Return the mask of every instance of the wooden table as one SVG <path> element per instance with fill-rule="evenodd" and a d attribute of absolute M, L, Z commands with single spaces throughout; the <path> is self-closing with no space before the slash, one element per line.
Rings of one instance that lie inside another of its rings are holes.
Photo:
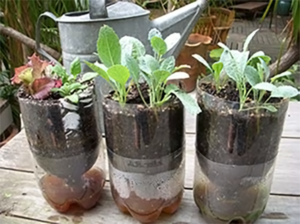
<path fill-rule="evenodd" d="M 268 2 L 247 2 L 245 3 L 238 4 L 236 5 L 230 6 L 230 8 L 236 11 L 240 11 L 246 13 L 253 13 L 253 19 L 255 19 L 258 11 L 265 9 L 268 4 Z"/>
<path fill-rule="evenodd" d="M 76 223 L 89 224 L 129 224 L 138 223 L 129 216 L 121 213 L 114 204 L 109 189 L 109 180 L 106 184 L 103 198 L 95 208 L 87 212 L 67 215 L 55 212 L 44 200 L 39 190 L 33 173 L 32 162 L 24 131 L 21 131 L 17 136 L 6 145 L 0 149 L 0 224 L 22 224 L 65 223 L 72 224 Z M 266 210 L 257 224 L 293 224 L 300 223 L 300 103 L 296 102 L 291 102 L 289 107 L 281 140 L 279 153 L 276 165 L 275 174 L 270 197 Z M 199 224 L 204 223 L 193 200 L 192 193 L 192 189 L 194 162 L 195 118 L 187 114 L 186 137 L 187 148 L 186 161 L 186 169 L 185 192 L 183 200 L 178 212 L 171 216 L 164 215 L 158 220 L 157 224 Z"/>

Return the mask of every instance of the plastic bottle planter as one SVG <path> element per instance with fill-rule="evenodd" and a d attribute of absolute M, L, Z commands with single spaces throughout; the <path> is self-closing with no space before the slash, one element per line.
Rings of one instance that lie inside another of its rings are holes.
<path fill-rule="evenodd" d="M 109 162 L 109 169 L 111 184 L 111 191 L 116 204 L 121 211 L 130 213 L 136 219 L 143 223 L 151 223 L 158 219 L 162 212 L 170 214 L 174 213 L 178 208 L 181 201 L 184 189 L 185 156 L 184 153 L 185 144 L 184 127 L 184 110 L 182 104 L 177 101 L 171 104 L 163 106 L 155 110 L 146 108 L 144 106 L 136 104 L 128 104 L 122 107 L 116 102 L 105 98 L 103 110 L 105 125 L 106 140 Z"/>
<path fill-rule="evenodd" d="M 77 204 L 85 209 L 89 209 L 96 205 L 100 197 L 105 181 L 103 145 L 101 135 L 97 126 L 92 94 L 80 99 L 79 103 L 75 105 L 68 103 L 64 100 L 34 100 L 23 97 L 21 93 L 19 100 L 25 129 L 31 152 L 34 158 L 37 178 L 44 197 L 51 206 L 60 212 L 67 212 L 72 204 Z"/>
<path fill-rule="evenodd" d="M 194 199 L 202 214 L 208 223 L 219 224 L 217 223 L 231 224 L 235 223 L 244 224 L 254 223 L 263 212 L 267 203 L 271 187 L 276 156 L 278 152 L 278 148 L 288 105 L 288 101 L 284 101 L 279 104 L 279 110 L 275 113 L 260 110 L 258 114 L 254 110 L 239 112 L 237 108 L 237 103 L 225 101 L 221 99 L 208 94 L 197 88 L 198 105 L 202 108 L 202 113 L 197 116 L 196 149 L 195 174 L 194 181 Z"/>

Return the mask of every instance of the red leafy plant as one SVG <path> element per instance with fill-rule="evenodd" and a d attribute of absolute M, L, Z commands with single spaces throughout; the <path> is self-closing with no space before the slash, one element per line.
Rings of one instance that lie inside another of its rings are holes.
<path fill-rule="evenodd" d="M 18 85 L 22 84 L 23 88 L 26 93 L 31 95 L 35 99 L 45 99 L 49 96 L 52 89 L 55 88 L 59 88 L 62 86 L 62 82 L 60 78 L 55 78 L 52 74 L 52 70 L 54 66 L 53 64 L 47 61 L 43 60 L 38 56 L 34 53 L 31 57 L 28 57 L 29 60 L 27 64 L 19 67 L 15 69 L 15 74 L 12 80 L 12 84 L 16 84 Z"/>

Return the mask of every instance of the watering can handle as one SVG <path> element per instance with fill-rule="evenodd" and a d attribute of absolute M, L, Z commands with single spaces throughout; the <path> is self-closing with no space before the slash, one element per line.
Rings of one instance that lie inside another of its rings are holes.
<path fill-rule="evenodd" d="M 53 14 L 49 12 L 44 12 L 44 13 L 40 15 L 36 24 L 36 33 L 35 37 L 36 43 L 36 50 L 39 54 L 43 56 L 52 62 L 55 62 L 55 64 L 60 64 L 60 63 L 45 51 L 41 48 L 40 40 L 41 22 L 42 17 L 48 17 L 55 21 L 55 22 L 57 21 L 57 17 Z"/>

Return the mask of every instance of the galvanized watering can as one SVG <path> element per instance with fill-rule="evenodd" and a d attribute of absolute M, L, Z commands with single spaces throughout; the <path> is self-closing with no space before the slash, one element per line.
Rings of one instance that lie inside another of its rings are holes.
<path fill-rule="evenodd" d="M 78 56 L 81 62 L 82 73 L 90 71 L 89 67 L 82 61 L 86 61 L 92 62 L 99 61 L 98 57 L 95 53 L 97 49 L 96 46 L 99 30 L 104 24 L 112 27 L 120 38 L 124 36 L 132 36 L 138 38 L 145 46 L 148 53 L 151 53 L 151 47 L 148 40 L 148 33 L 152 28 L 156 28 L 162 33 L 163 37 L 167 37 L 168 35 L 176 32 L 181 34 L 181 38 L 175 47 L 166 54 L 170 55 L 177 56 L 188 38 L 192 30 L 199 19 L 205 6 L 206 0 L 198 0 L 181 8 L 156 19 L 152 21 L 149 18 L 150 12 L 131 2 L 120 2 L 113 0 L 89 0 L 89 11 L 81 12 L 73 12 L 67 13 L 59 18 L 55 17 L 51 12 L 45 12 L 39 16 L 36 26 L 36 48 L 37 52 L 52 61 L 57 61 L 40 48 L 40 36 L 41 18 L 48 17 L 58 23 L 64 67 L 69 71 L 71 62 Z M 96 94 L 100 106 L 103 97 L 109 90 L 108 84 L 100 77 L 96 79 Z M 102 112 L 101 106 L 98 107 L 101 125 L 103 131 Z"/>
<path fill-rule="evenodd" d="M 58 23 L 63 59 L 63 63 L 67 70 L 68 70 L 73 59 L 78 57 L 83 61 L 86 60 L 92 63 L 100 59 L 94 54 L 96 51 L 96 44 L 100 27 L 105 24 L 113 28 L 120 38 L 126 35 L 136 37 L 145 44 L 148 54 L 151 49 L 147 38 L 149 29 L 156 28 L 162 32 L 163 37 L 175 32 L 181 33 L 182 37 L 178 44 L 168 54 L 177 56 L 192 30 L 200 17 L 201 13 L 205 6 L 205 0 L 198 0 L 188 5 L 163 16 L 151 21 L 149 19 L 150 12 L 131 2 L 120 2 L 112 0 L 89 0 L 89 11 L 81 12 L 73 12 L 67 13 L 59 18 L 55 17 L 52 13 L 46 12 L 40 15 L 37 22 L 36 43 L 37 52 L 50 60 L 56 61 L 53 58 L 40 48 L 40 31 L 41 19 L 44 17 L 49 17 Z M 82 69 L 84 73 L 90 69 L 82 62 Z"/>

